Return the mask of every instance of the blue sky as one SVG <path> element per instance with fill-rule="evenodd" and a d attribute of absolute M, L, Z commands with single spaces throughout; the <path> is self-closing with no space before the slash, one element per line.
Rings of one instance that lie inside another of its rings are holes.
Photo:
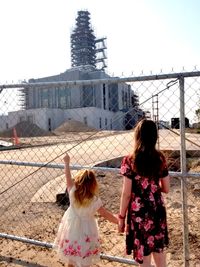
<path fill-rule="evenodd" d="M 184 66 L 187 71 L 193 70 L 196 65 L 198 70 L 200 58 L 200 18 L 199 14 L 200 6 L 200 1 L 196 0 L 126 0 L 122 1 L 104 0 L 99 1 L 95 0 L 8 0 L 4 1 L 0 1 L 0 8 L 1 12 L 0 21 L 0 34 L 1 38 L 0 61 L 0 83 L 15 81 L 32 78 L 37 78 L 57 74 L 63 72 L 70 67 L 71 63 L 70 58 L 70 34 L 75 22 L 78 10 L 87 9 L 91 14 L 91 22 L 97 37 L 106 36 L 107 38 L 108 71 L 110 74 L 130 76 L 130 75 L 139 73 L 143 70 L 145 74 L 149 74 L 151 70 L 155 73 L 159 73 L 162 68 L 162 72 L 171 72 L 172 67 L 176 71 L 181 71 Z"/>

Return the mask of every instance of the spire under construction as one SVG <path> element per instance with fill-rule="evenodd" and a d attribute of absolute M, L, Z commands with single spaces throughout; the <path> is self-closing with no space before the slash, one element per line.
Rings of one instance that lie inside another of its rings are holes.
<path fill-rule="evenodd" d="M 94 67 L 98 69 L 104 70 L 107 67 L 105 63 L 106 56 L 105 53 L 106 48 L 105 42 L 106 38 L 105 37 L 103 38 L 97 39 L 94 34 L 93 30 L 90 23 L 90 13 L 87 11 L 78 11 L 78 15 L 76 19 L 76 24 L 71 35 L 71 63 L 72 67 L 76 67 L 84 65 L 89 65 Z"/>
<path fill-rule="evenodd" d="M 90 65 L 95 67 L 96 65 L 96 56 L 95 39 L 96 39 L 90 24 L 90 13 L 87 11 L 78 11 L 78 16 L 76 19 L 76 25 L 71 35 L 71 57 L 72 67 L 74 67 L 84 65 Z"/>

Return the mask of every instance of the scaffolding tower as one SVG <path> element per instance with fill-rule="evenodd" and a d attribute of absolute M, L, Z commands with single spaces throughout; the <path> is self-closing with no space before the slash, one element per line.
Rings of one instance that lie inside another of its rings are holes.
<path fill-rule="evenodd" d="M 76 24 L 71 35 L 71 63 L 72 67 L 75 67 L 85 65 L 90 65 L 96 67 L 96 50 L 95 39 L 96 39 L 90 24 L 90 13 L 87 11 L 78 11 L 78 15 L 76 19 Z"/>
<path fill-rule="evenodd" d="M 105 50 L 106 52 L 107 46 L 106 48 L 106 44 L 105 42 L 107 38 L 105 37 L 101 37 L 103 38 L 99 38 L 95 40 L 96 48 L 96 65 L 97 69 L 103 70 L 107 67 L 106 62 L 105 62 L 107 58 L 106 54 Z"/>

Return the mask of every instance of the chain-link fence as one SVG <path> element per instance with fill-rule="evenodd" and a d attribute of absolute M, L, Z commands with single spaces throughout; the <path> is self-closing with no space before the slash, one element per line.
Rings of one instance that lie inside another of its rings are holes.
<path fill-rule="evenodd" d="M 100 195 L 105 207 L 117 214 L 119 209 L 122 180 L 119 170 L 121 158 L 132 151 L 134 125 L 143 115 L 156 121 L 159 131 L 158 147 L 164 152 L 167 158 L 171 177 L 171 192 L 164 198 L 167 208 L 170 239 L 170 245 L 167 251 L 168 266 L 194 266 L 200 264 L 199 250 L 200 246 L 199 220 L 200 210 L 200 175 L 199 150 L 200 144 L 199 129 L 200 105 L 199 100 L 200 78 L 200 71 L 189 72 L 175 73 L 123 78 L 111 77 L 97 80 L 53 81 L 40 81 L 34 80 L 27 83 L 0 85 L 0 161 L 1 171 L 0 188 L 0 212 L 1 262 L 6 266 L 8 259 L 16 263 L 25 258 L 25 261 L 37 261 L 38 266 L 63 266 L 51 249 L 60 220 L 67 207 L 66 189 L 62 158 L 65 153 L 70 152 L 73 174 L 79 169 L 87 167 L 95 169 L 100 186 Z M 102 259 L 98 266 L 119 266 L 136 265 L 132 258 L 125 255 L 125 236 L 118 233 L 116 226 L 103 219 L 98 217 L 102 247 Z"/>

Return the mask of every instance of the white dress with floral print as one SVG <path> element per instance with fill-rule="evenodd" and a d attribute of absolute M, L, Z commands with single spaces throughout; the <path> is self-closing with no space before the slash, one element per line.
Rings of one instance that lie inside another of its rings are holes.
<path fill-rule="evenodd" d="M 66 263 L 70 263 L 76 266 L 84 266 L 90 265 L 100 259 L 100 245 L 98 233 L 98 227 L 97 222 L 94 216 L 96 212 L 102 205 L 100 198 L 96 197 L 93 199 L 89 206 L 77 208 L 74 204 L 74 196 L 75 186 L 73 186 L 69 193 L 70 205 L 63 217 L 59 226 L 57 236 L 54 243 L 54 247 L 57 251 L 61 259 Z"/>

